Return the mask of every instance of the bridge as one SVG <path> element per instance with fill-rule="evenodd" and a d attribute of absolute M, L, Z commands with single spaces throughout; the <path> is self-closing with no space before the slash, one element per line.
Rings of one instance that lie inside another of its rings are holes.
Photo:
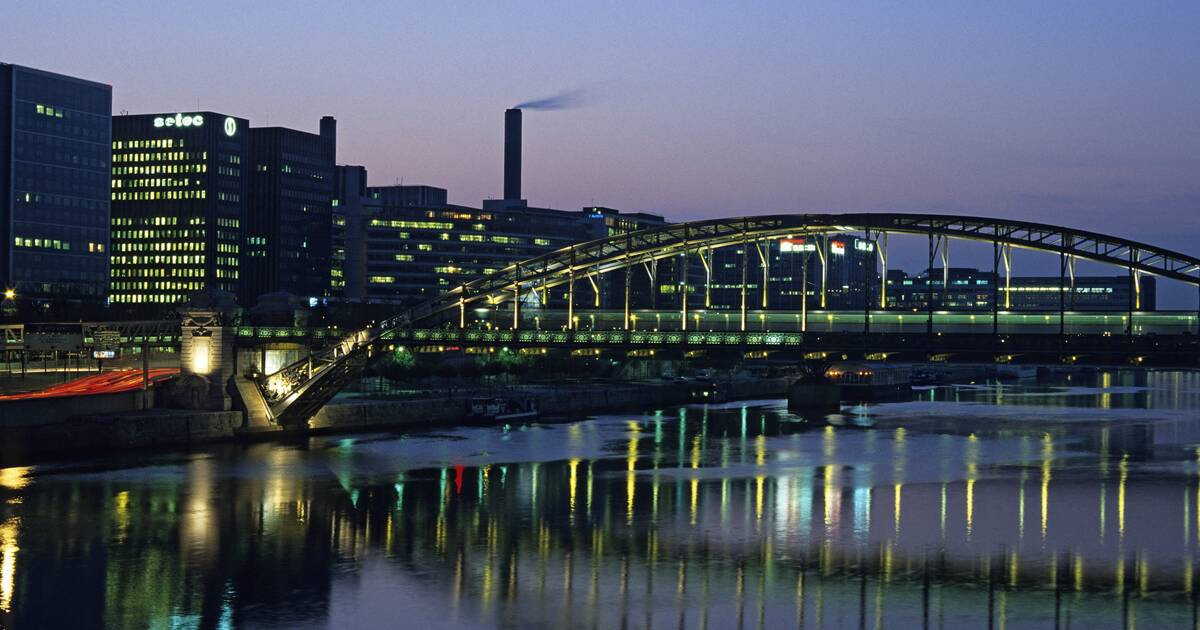
<path fill-rule="evenodd" d="M 302 424 L 358 372 L 373 349 L 381 344 L 401 343 L 435 347 L 500 346 L 690 350 L 712 348 L 770 351 L 778 348 L 798 353 L 831 352 L 983 353 L 1000 360 L 1025 353 L 1049 354 L 1070 361 L 1082 354 L 1099 353 L 1138 361 L 1147 356 L 1170 354 L 1189 364 L 1196 363 L 1200 312 L 1141 312 L 1137 300 L 1140 276 L 1146 274 L 1200 287 L 1200 258 L 1119 237 L 1053 225 L 979 217 L 890 213 L 886 214 L 794 214 L 697 221 L 638 231 L 575 245 L 511 265 L 447 291 L 392 318 L 355 333 L 272 374 L 257 376 L 257 389 L 272 421 L 284 425 Z M 773 241 L 806 239 L 804 276 L 810 254 L 824 263 L 830 255 L 832 234 L 861 233 L 879 260 L 880 278 L 886 278 L 889 235 L 900 234 L 927 238 L 929 270 L 942 266 L 941 292 L 948 291 L 951 240 L 973 241 L 991 247 L 993 278 L 990 312 L 949 312 L 936 310 L 931 281 L 925 312 L 886 311 L 887 282 L 875 280 L 874 265 L 866 266 L 862 312 L 826 311 L 828 284 L 825 263 L 811 297 L 805 276 L 799 309 L 778 311 L 769 303 L 770 258 L 763 250 Z M 1059 258 L 1059 305 L 1053 312 L 1013 312 L 1007 309 L 1014 251 L 1044 252 Z M 1068 308 L 1078 260 L 1106 264 L 1129 274 L 1131 290 L 1126 312 L 1080 313 Z M 709 309 L 713 287 L 713 252 L 729 247 L 740 253 L 737 308 L 723 311 Z M 672 304 L 659 305 L 659 268 L 665 261 L 677 269 Z M 615 275 L 624 291 L 618 308 L 601 309 L 601 280 Z M 635 273 L 649 280 L 649 304 L 638 304 L 633 291 Z M 693 261 L 699 261 L 703 276 L 688 278 Z M 1002 301 L 999 278 L 1005 278 Z"/>

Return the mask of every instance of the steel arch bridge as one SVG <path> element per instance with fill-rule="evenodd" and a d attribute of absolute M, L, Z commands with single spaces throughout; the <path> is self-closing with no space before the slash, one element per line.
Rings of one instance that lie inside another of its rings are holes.
<path fill-rule="evenodd" d="M 770 260 L 762 244 L 778 239 L 814 237 L 818 243 L 810 252 L 825 263 L 832 234 L 861 233 L 871 242 L 881 268 L 880 277 L 886 279 L 889 234 L 927 237 L 930 271 L 940 259 L 944 274 L 948 274 L 951 239 L 992 244 L 994 277 L 990 335 L 981 335 L 975 330 L 949 333 L 975 348 L 994 343 L 1002 320 L 1011 316 L 1000 309 L 999 280 L 1003 267 L 1007 300 L 1013 250 L 1031 250 L 1058 255 L 1061 286 L 1074 285 L 1076 260 L 1093 261 L 1126 270 L 1131 280 L 1130 304 L 1119 322 L 1131 338 L 1138 307 L 1134 300 L 1140 274 L 1148 274 L 1200 287 L 1200 258 L 1120 237 L 1047 224 L 982 217 L 892 213 L 857 213 L 849 214 L 790 214 L 707 220 L 673 224 L 573 245 L 509 266 L 459 286 L 350 337 L 324 351 L 257 381 L 273 419 L 284 424 L 307 421 L 354 374 L 363 354 L 380 341 L 441 341 L 472 344 L 617 345 L 655 344 L 806 345 L 809 324 L 807 285 L 795 328 L 786 333 L 767 329 L 766 320 Z M 686 287 L 679 295 L 676 331 L 637 332 L 629 281 L 636 268 L 643 268 L 654 284 L 660 260 L 682 256 L 682 285 L 689 285 L 687 256 L 698 256 L 705 272 L 704 283 L 712 281 L 712 251 L 740 245 L 741 296 L 735 332 L 718 339 L 699 330 L 688 331 L 690 301 Z M 579 330 L 577 284 L 587 282 L 599 300 L 595 279 L 610 273 L 625 273 L 623 307 L 613 331 Z M 543 304 L 548 288 L 566 287 L 566 317 L 563 331 L 521 331 L 523 295 L 540 291 Z M 466 311 L 481 305 L 493 308 L 505 303 L 512 308 L 511 330 L 467 331 Z M 759 331 L 749 327 L 748 271 L 753 251 L 762 272 L 762 307 Z M 872 320 L 886 320 L 886 313 L 872 313 L 872 297 L 865 300 L 857 339 L 887 345 L 887 332 L 871 331 Z M 1192 327 L 1200 325 L 1199 314 L 1185 316 L 1171 331 L 1192 338 Z M 931 282 L 925 331 L 932 336 L 936 319 L 954 315 L 934 312 Z M 1061 290 L 1056 330 L 1040 330 L 1064 336 L 1067 309 Z M 879 291 L 879 309 L 886 307 L 886 280 L 874 288 L 868 272 L 866 295 Z M 816 300 L 820 308 L 825 304 L 824 276 Z M 902 326 L 892 342 L 908 343 Z M 948 275 L 943 276 L 942 291 L 946 291 Z"/>

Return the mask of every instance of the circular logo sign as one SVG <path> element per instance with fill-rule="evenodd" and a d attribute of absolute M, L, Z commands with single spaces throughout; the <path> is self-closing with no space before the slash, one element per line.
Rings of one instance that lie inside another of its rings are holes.
<path fill-rule="evenodd" d="M 234 118 L 230 117 L 226 117 L 224 121 L 224 131 L 227 136 L 234 136 L 237 130 L 237 124 Z"/>

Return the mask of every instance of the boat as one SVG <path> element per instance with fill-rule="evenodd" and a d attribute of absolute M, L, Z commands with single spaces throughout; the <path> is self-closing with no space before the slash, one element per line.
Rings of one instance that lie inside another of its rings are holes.
<path fill-rule="evenodd" d="M 825 372 L 825 378 L 839 386 L 840 398 L 844 401 L 889 401 L 910 399 L 912 394 L 911 375 L 909 368 L 875 363 L 850 361 L 834 363 Z"/>
<path fill-rule="evenodd" d="M 694 380 L 689 382 L 689 396 L 691 400 L 699 402 L 711 403 L 722 402 L 724 399 L 723 392 L 717 382 L 706 377 L 699 377 Z"/>
<path fill-rule="evenodd" d="M 516 421 L 529 420 L 538 418 L 540 414 L 538 407 L 537 400 L 533 398 L 517 399 L 511 399 L 496 397 L 480 397 L 471 399 L 468 416 L 468 420 L 476 422 L 491 424 L 496 423 L 510 423 Z"/>

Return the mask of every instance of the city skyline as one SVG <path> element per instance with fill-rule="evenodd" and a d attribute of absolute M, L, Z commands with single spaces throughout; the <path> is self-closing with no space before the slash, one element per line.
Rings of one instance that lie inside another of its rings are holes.
<path fill-rule="evenodd" d="M 519 7 L 464 9 L 352 7 L 333 17 L 312 8 L 283 13 L 276 4 L 234 9 L 232 3 L 160 12 L 145 4 L 111 12 L 80 4 L 54 25 L 67 45 L 46 47 L 47 26 L 31 8 L 9 8 L 6 61 L 110 83 L 116 111 L 227 110 L 261 125 L 280 125 L 315 132 L 311 121 L 329 113 L 342 121 L 340 163 L 365 164 L 379 184 L 397 181 L 446 187 L 453 203 L 472 205 L 501 195 L 502 109 L 563 90 L 584 89 L 584 106 L 561 112 L 528 112 L 525 128 L 525 191 L 532 204 L 549 207 L 603 206 L 663 212 L 670 220 L 797 211 L 952 211 L 1095 227 L 1186 251 L 1196 230 L 1199 122 L 1192 115 L 1200 92 L 1185 79 L 1200 72 L 1200 44 L 1185 35 L 1200 24 L 1200 10 L 1181 2 L 1147 7 L 1106 3 L 1084 7 L 1039 6 L 840 9 L 770 5 L 751 15 L 716 9 L 602 13 L 594 7 L 551 13 Z M 120 51 L 100 54 L 113 33 L 126 33 Z M 351 26 L 356 38 L 338 37 L 339 29 Z"/>

